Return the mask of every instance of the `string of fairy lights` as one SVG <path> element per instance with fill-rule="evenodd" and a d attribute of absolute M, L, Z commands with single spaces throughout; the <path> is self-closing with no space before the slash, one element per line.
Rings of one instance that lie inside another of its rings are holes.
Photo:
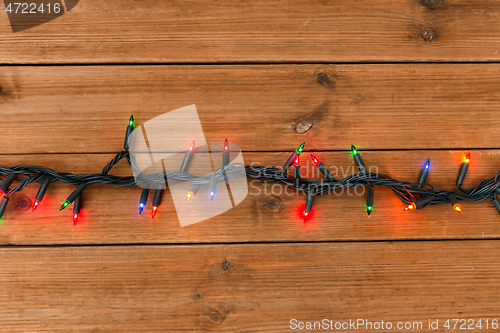
<path fill-rule="evenodd" d="M 73 204 L 73 221 L 76 225 L 82 206 L 82 194 L 86 187 L 96 184 L 103 184 L 127 187 L 142 185 L 143 189 L 139 201 L 139 213 L 143 212 L 146 207 L 150 191 L 154 190 L 151 212 L 153 219 L 159 208 L 166 181 L 171 182 L 189 182 L 193 186 L 186 196 L 188 201 L 208 189 L 207 193 L 212 201 L 216 195 L 218 185 L 236 177 L 247 177 L 262 182 L 280 183 L 307 194 L 303 217 L 305 223 L 311 214 L 315 196 L 324 194 L 341 189 L 354 189 L 366 186 L 366 214 L 371 215 L 374 205 L 374 188 L 379 187 L 388 187 L 405 204 L 405 211 L 422 209 L 430 205 L 448 203 L 458 213 L 462 212 L 460 201 L 478 202 L 489 199 L 500 214 L 500 203 L 496 196 L 500 194 L 500 171 L 492 178 L 483 181 L 473 188 L 465 189 L 462 186 L 468 170 L 471 159 L 470 154 L 465 155 L 459 170 L 454 191 L 438 190 L 425 181 L 431 165 L 429 160 L 424 164 L 417 183 L 403 182 L 381 174 L 368 172 L 357 149 L 351 144 L 351 153 L 359 172 L 341 179 L 335 179 L 326 166 L 316 156 L 311 155 L 312 162 L 325 178 L 320 180 L 301 177 L 301 156 L 305 146 L 305 142 L 294 150 L 282 168 L 263 166 L 246 166 L 236 163 L 230 163 L 229 142 L 225 140 L 222 153 L 223 166 L 208 175 L 196 176 L 188 173 L 189 166 L 194 153 L 194 140 L 186 151 L 178 172 L 164 172 L 147 175 L 121 177 L 109 174 L 113 167 L 125 158 L 134 170 L 135 166 L 129 151 L 129 138 L 134 129 L 134 117 L 131 116 L 127 126 L 123 149 L 99 173 L 89 174 L 60 173 L 48 168 L 36 165 L 16 165 L 9 167 L 0 165 L 0 219 L 4 214 L 10 198 L 15 193 L 21 191 L 31 183 L 40 183 L 32 208 L 33 212 L 39 207 L 50 184 L 57 182 L 62 182 L 77 187 L 66 199 L 59 210 L 63 211 L 69 205 Z M 288 174 L 293 166 L 293 175 Z M 15 181 L 20 183 L 13 187 Z"/>

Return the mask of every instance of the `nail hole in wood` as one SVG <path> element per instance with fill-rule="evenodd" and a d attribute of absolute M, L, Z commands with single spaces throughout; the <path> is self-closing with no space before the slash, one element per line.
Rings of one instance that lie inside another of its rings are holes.
<path fill-rule="evenodd" d="M 432 41 L 434 39 L 434 35 L 432 31 L 430 30 L 425 30 L 422 35 L 422 38 L 426 41 Z"/>

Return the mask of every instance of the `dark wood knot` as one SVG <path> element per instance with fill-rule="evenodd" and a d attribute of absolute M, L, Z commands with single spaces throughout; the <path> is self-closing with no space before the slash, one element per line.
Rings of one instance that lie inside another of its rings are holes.
<path fill-rule="evenodd" d="M 268 209 L 272 211 L 281 211 L 281 210 L 283 207 L 283 200 L 279 197 L 272 195 L 266 200 L 265 204 Z"/>
<path fill-rule="evenodd" d="M 331 79 L 329 75 L 323 72 L 321 72 L 315 75 L 315 76 L 318 83 L 319 83 L 330 90 L 334 90 L 335 88 L 335 80 Z"/>
<path fill-rule="evenodd" d="M 326 73 L 320 72 L 322 73 L 318 73 L 316 77 L 318 82 L 324 84 L 330 82 L 330 79 Z"/>
<path fill-rule="evenodd" d="M 195 294 L 194 297 L 194 299 L 200 299 L 203 297 L 199 294 Z"/>
<path fill-rule="evenodd" d="M 444 4 L 446 2 L 443 0 L 420 0 L 420 4 L 424 7 L 429 8 L 435 8 Z"/>
<path fill-rule="evenodd" d="M 222 321 L 223 317 L 220 313 L 216 312 L 214 312 L 209 315 L 210 320 L 211 320 L 215 323 L 220 323 Z"/>
<path fill-rule="evenodd" d="M 20 194 L 15 197 L 16 203 L 16 210 L 27 210 L 31 208 L 32 206 L 32 202 L 27 196 Z"/>
<path fill-rule="evenodd" d="M 222 264 L 222 267 L 224 271 L 228 269 L 230 267 L 231 263 L 229 261 L 225 260 Z"/>

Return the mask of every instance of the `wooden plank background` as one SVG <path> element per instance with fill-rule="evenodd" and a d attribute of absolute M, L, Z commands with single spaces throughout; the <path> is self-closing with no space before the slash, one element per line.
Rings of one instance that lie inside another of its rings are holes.
<path fill-rule="evenodd" d="M 308 159 L 311 151 L 340 178 L 356 172 L 348 147 L 355 143 L 366 165 L 402 181 L 416 181 L 425 161 L 432 159 L 428 181 L 438 189 L 453 190 L 460 164 L 467 151 L 473 156 L 465 185 L 466 189 L 498 174 L 500 159 L 500 80 L 500 45 L 499 2 L 455 0 L 265 1 L 107 1 L 85 0 L 56 20 L 14 34 L 0 4 L 0 165 L 37 164 L 62 172 L 97 173 L 122 147 L 128 117 L 133 114 L 138 125 L 173 109 L 195 104 L 208 142 L 228 139 L 241 147 L 246 164 L 282 166 L 292 150 L 305 141 L 304 176 L 318 177 Z M 305 195 L 287 195 L 281 186 L 249 182 L 249 196 L 236 208 L 204 222 L 181 228 L 169 192 L 165 191 L 157 218 L 151 219 L 149 204 L 142 216 L 137 213 L 141 189 L 94 185 L 85 190 L 80 222 L 73 226 L 71 211 L 58 209 L 71 190 L 66 184 L 52 184 L 36 213 L 30 210 L 38 186 L 32 185 L 12 197 L 0 225 L 0 332 L 282 332 L 290 330 L 290 320 L 307 321 L 363 319 L 372 321 L 423 322 L 421 331 L 428 331 L 428 320 L 439 320 L 441 333 L 461 330 L 443 330 L 446 319 L 498 320 L 500 216 L 489 201 L 462 204 L 463 214 L 457 214 L 446 204 L 415 212 L 403 212 L 404 205 L 388 189 L 376 188 L 373 215 L 366 217 L 364 195 L 317 196 L 312 220 L 305 226 L 299 216 Z M 122 162 L 110 173 L 131 176 L 129 164 Z"/>
<path fill-rule="evenodd" d="M 278 0 L 263 0 L 245 1 L 217 0 L 189 1 L 179 0 L 147 2 L 130 0 L 116 1 L 83 0 L 71 11 L 51 22 L 31 29 L 13 34 L 5 13 L 0 24 L 0 62 L 5 64 L 74 63 L 245 63 L 375 62 L 418 62 L 467 61 L 495 62 L 499 60 L 500 32 L 497 14 L 500 10 L 498 1 L 438 0 L 364 0 L 347 3 L 343 1 L 295 0 L 284 3 Z"/>
<path fill-rule="evenodd" d="M 423 329 L 407 330 L 413 332 L 428 331 L 428 321 L 438 319 L 442 328 L 447 318 L 468 318 L 488 320 L 498 319 L 498 282 L 500 253 L 498 241 L 446 241 L 441 242 L 352 243 L 336 244 L 258 244 L 248 245 L 84 247 L 3 249 L 1 259 L 3 288 L 10 291 L 0 293 L 0 300 L 9 306 L 0 313 L 2 329 L 11 332 L 31 331 L 46 332 L 130 331 L 137 332 L 163 331 L 202 332 L 288 332 L 291 318 L 300 321 L 320 321 L 326 318 L 335 322 L 364 319 L 392 322 L 423 322 Z M 354 332 L 366 332 L 363 326 Z"/>
<path fill-rule="evenodd" d="M 30 210 L 39 185 L 30 186 L 15 196 L 7 209 L 0 228 L 0 244 L 7 245 L 98 244 L 147 244 L 277 242 L 353 241 L 427 239 L 496 239 L 500 237 L 500 216 L 489 199 L 481 203 L 462 202 L 463 214 L 458 214 L 448 205 L 441 205 L 416 212 L 403 212 L 404 204 L 387 188 L 376 188 L 375 205 L 371 216 L 366 216 L 364 191 L 325 195 L 315 199 L 314 216 L 305 227 L 300 216 L 306 196 L 284 189 L 281 185 L 263 184 L 251 181 L 247 198 L 235 208 L 209 220 L 186 227 L 180 226 L 170 192 L 164 193 L 157 218 L 151 219 L 151 198 L 142 216 L 138 212 L 138 202 L 143 189 L 91 185 L 84 193 L 82 213 L 78 224 L 73 226 L 71 209 L 60 212 L 59 208 L 74 187 L 63 184 L 52 184 L 36 213 Z M 465 153 L 461 151 L 426 150 L 422 151 L 375 151 L 361 152 L 366 166 L 400 180 L 416 182 L 423 164 L 430 158 L 432 164 L 428 181 L 439 189 L 454 190 L 456 177 Z M 89 173 L 98 172 L 114 155 L 56 154 L 31 155 L 7 155 L 2 157 L 6 164 L 35 162 L 62 172 Z M 465 186 L 470 188 L 485 179 L 494 177 L 498 171 L 499 150 L 474 150 Z M 317 156 L 340 178 L 356 173 L 350 152 L 317 152 Z M 282 165 L 289 155 L 285 153 L 244 153 L 245 162 L 266 165 Z M 312 164 L 304 161 L 303 176 L 320 178 Z M 125 161 L 116 166 L 116 174 L 125 175 L 130 173 L 130 167 Z M 198 195 L 207 195 L 201 189 Z"/>
<path fill-rule="evenodd" d="M 96 66 L 3 67 L 0 76 L 2 120 L 10 125 L 3 129 L 1 153 L 115 153 L 123 148 L 124 129 L 131 114 L 135 115 L 138 125 L 171 110 L 192 104 L 196 105 L 207 141 L 222 141 L 226 138 L 240 146 L 243 151 L 291 151 L 306 140 L 307 150 L 348 150 L 352 142 L 361 150 L 398 149 L 452 149 L 497 148 L 500 141 L 500 120 L 498 116 L 500 67 L 495 64 L 404 64 L 400 65 L 303 65 L 177 66 Z"/>

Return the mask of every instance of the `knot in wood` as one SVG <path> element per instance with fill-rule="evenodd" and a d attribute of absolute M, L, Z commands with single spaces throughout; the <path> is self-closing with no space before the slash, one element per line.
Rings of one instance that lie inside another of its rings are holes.
<path fill-rule="evenodd" d="M 274 211 L 276 210 L 279 211 L 282 209 L 282 204 L 283 200 L 279 197 L 272 195 L 267 199 L 265 204 L 268 209 Z"/>
<path fill-rule="evenodd" d="M 305 119 L 291 124 L 291 128 L 298 134 L 302 134 L 306 132 L 312 128 L 314 123 L 315 122 L 311 119 Z"/>
<path fill-rule="evenodd" d="M 420 4 L 424 7 L 429 8 L 434 8 L 440 6 L 444 4 L 444 0 L 420 0 Z"/>
<path fill-rule="evenodd" d="M 221 314 L 217 312 L 212 312 L 214 313 L 211 313 L 209 317 L 210 317 L 211 320 L 215 323 L 216 323 L 220 322 L 223 318 Z"/>
<path fill-rule="evenodd" d="M 27 210 L 31 208 L 32 207 L 32 203 L 30 199 L 27 196 L 23 195 L 19 195 L 15 197 L 16 203 L 16 210 Z"/>
<path fill-rule="evenodd" d="M 324 84 L 328 83 L 330 80 L 330 79 L 326 73 L 320 72 L 322 73 L 318 73 L 316 77 L 318 82 Z"/>

